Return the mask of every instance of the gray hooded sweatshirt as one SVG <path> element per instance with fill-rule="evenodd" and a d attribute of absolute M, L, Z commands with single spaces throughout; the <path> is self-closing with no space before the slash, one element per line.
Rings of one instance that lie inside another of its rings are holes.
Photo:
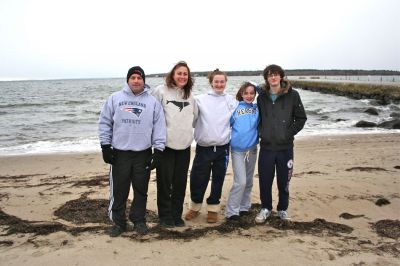
<path fill-rule="evenodd" d="M 98 132 L 101 145 L 110 144 L 116 149 L 128 151 L 140 151 L 145 150 L 151 147 L 163 151 L 165 147 L 166 139 L 166 128 L 165 119 L 162 107 L 157 99 L 148 93 L 149 87 L 145 85 L 144 91 L 135 96 L 129 87 L 126 83 L 123 89 L 112 94 L 107 100 L 102 110 L 100 115 Z"/>

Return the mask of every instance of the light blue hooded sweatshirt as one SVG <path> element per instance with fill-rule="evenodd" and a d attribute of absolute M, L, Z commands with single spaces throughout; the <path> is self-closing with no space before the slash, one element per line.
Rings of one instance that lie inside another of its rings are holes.
<path fill-rule="evenodd" d="M 244 152 L 252 148 L 258 144 L 258 132 L 259 116 L 259 112 L 256 104 L 251 103 L 247 103 L 244 101 L 240 101 L 238 106 L 232 116 L 230 122 L 232 128 L 231 139 L 231 147 L 232 151 Z"/>
<path fill-rule="evenodd" d="M 145 85 L 144 91 L 137 95 L 133 94 L 127 83 L 123 89 L 112 94 L 107 100 L 100 114 L 98 132 L 101 145 L 109 144 L 116 149 L 128 151 L 140 151 L 145 150 L 151 147 L 163 151 L 165 147 L 166 139 L 166 126 L 165 119 L 162 107 L 158 100 L 153 96 L 149 94 L 149 87 Z"/>

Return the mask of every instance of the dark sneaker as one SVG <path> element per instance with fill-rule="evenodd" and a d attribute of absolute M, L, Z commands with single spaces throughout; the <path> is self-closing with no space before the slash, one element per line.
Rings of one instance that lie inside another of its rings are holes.
<path fill-rule="evenodd" d="M 171 219 L 161 219 L 159 223 L 160 226 L 166 228 L 173 228 L 175 225 L 174 221 Z"/>
<path fill-rule="evenodd" d="M 134 224 L 134 228 L 137 233 L 143 235 L 147 234 L 150 231 L 145 222 L 138 222 Z"/>
<path fill-rule="evenodd" d="M 185 223 L 182 218 L 175 218 L 174 221 L 174 225 L 177 227 L 184 227 L 185 225 Z"/>
<path fill-rule="evenodd" d="M 241 216 L 247 216 L 251 213 L 248 211 L 240 211 L 239 214 Z"/>
<path fill-rule="evenodd" d="M 108 231 L 110 237 L 116 237 L 122 234 L 122 233 L 126 230 L 121 227 L 117 225 L 113 225 L 109 231 L 109 233 Z"/>
<path fill-rule="evenodd" d="M 227 220 L 232 222 L 236 222 L 240 221 L 240 216 L 238 215 L 231 215 L 233 216 L 227 217 Z"/>

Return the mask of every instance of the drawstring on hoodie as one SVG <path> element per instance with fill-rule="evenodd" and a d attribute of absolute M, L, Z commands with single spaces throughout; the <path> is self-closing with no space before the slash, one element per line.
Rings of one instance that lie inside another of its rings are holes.
<path fill-rule="evenodd" d="M 245 155 L 244 160 L 245 163 L 246 161 L 246 159 L 248 163 L 249 161 L 250 150 L 248 150 Z"/>
<path fill-rule="evenodd" d="M 216 146 L 214 146 L 213 151 L 216 152 Z"/>

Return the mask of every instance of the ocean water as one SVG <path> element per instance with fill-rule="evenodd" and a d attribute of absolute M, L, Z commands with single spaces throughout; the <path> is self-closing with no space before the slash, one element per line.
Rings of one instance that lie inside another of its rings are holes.
<path fill-rule="evenodd" d="M 44 153 L 96 151 L 100 150 L 97 134 L 97 123 L 101 108 L 108 96 L 113 92 L 120 90 L 125 81 L 122 77 L 115 79 L 87 79 L 65 80 L 23 81 L 0 81 L 0 155 L 11 155 Z M 344 97 L 299 90 L 308 116 L 305 128 L 298 134 L 299 138 L 317 135 L 346 134 L 359 133 L 379 133 L 400 132 L 400 130 L 372 129 L 355 128 L 354 124 L 360 120 L 365 120 L 373 122 L 380 122 L 390 119 L 390 112 L 400 112 L 400 106 L 395 104 L 384 106 L 377 106 L 373 100 L 355 100 Z M 226 92 L 234 96 L 241 83 L 247 80 L 262 83 L 262 77 L 245 77 L 229 77 Z M 203 77 L 195 77 L 194 95 L 198 95 L 207 91 L 209 87 L 207 79 Z M 153 87 L 163 83 L 163 78 L 147 78 L 146 83 Z M 379 111 L 379 116 L 372 116 L 363 112 L 369 107 L 376 107 Z"/>

